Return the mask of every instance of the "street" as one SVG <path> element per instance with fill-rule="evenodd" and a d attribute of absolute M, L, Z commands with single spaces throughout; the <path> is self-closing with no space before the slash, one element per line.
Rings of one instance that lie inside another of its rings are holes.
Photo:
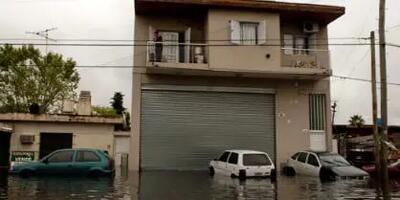
<path fill-rule="evenodd" d="M 372 180 L 344 180 L 322 183 L 316 178 L 300 176 L 294 177 L 278 176 L 278 180 L 276 184 L 272 183 L 269 179 L 249 179 L 242 182 L 237 179 L 221 176 L 209 177 L 206 172 L 176 172 L 158 171 L 156 172 L 144 172 L 140 176 L 136 173 L 131 173 L 117 172 L 114 181 L 110 178 L 101 178 L 95 179 L 91 178 L 69 177 L 36 177 L 29 179 L 24 179 L 14 176 L 6 177 L 2 176 L 0 180 L 0 199 L 24 200 L 42 199 L 40 200 L 55 199 L 143 199 L 149 200 L 155 199 L 175 199 L 173 200 L 196 199 L 202 200 L 211 199 L 298 199 L 377 199 Z M 400 199 L 400 182 L 392 181 L 393 199 Z"/>

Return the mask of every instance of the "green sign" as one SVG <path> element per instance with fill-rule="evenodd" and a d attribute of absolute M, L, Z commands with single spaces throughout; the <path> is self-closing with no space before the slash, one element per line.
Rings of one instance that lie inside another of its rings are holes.
<path fill-rule="evenodd" d="M 33 161 L 34 159 L 35 152 L 34 154 L 34 152 L 24 151 L 13 151 L 11 155 L 11 161 L 16 162 L 26 162 Z"/>

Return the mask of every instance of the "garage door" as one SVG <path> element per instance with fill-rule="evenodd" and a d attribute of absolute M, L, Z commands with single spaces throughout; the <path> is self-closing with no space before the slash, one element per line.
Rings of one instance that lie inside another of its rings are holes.
<path fill-rule="evenodd" d="M 224 150 L 229 149 L 247 149 L 265 151 L 274 159 L 275 151 L 274 108 L 274 94 L 228 92 L 188 91 L 177 91 L 155 90 L 142 90 L 141 141 L 141 170 L 206 170 L 209 162 Z"/>

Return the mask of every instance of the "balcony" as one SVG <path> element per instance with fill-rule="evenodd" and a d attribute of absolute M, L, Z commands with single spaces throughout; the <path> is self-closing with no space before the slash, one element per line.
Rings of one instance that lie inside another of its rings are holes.
<path fill-rule="evenodd" d="M 331 75 L 331 71 L 329 66 L 330 60 L 330 54 L 329 50 L 325 49 L 310 49 L 288 48 L 281 48 L 282 60 L 282 67 L 286 71 L 301 74 L 327 75 Z"/>
<path fill-rule="evenodd" d="M 146 62 L 148 67 L 157 67 L 162 68 L 181 69 L 204 70 L 209 70 L 208 59 L 206 55 L 207 51 L 207 44 L 197 43 L 191 43 L 165 42 L 158 42 L 148 41 L 147 44 L 146 58 Z"/>

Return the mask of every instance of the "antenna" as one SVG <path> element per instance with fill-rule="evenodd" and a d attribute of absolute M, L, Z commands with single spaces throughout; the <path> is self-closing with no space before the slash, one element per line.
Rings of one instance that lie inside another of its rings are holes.
<path fill-rule="evenodd" d="M 50 31 L 53 31 L 58 29 L 55 27 L 47 29 L 46 29 L 42 31 L 35 32 L 27 31 L 26 34 L 30 34 L 39 36 L 40 37 L 45 38 L 46 42 L 45 48 L 46 56 L 48 52 L 48 40 L 56 42 L 55 41 L 57 40 L 50 38 L 49 39 L 49 35 L 48 37 Z"/>

